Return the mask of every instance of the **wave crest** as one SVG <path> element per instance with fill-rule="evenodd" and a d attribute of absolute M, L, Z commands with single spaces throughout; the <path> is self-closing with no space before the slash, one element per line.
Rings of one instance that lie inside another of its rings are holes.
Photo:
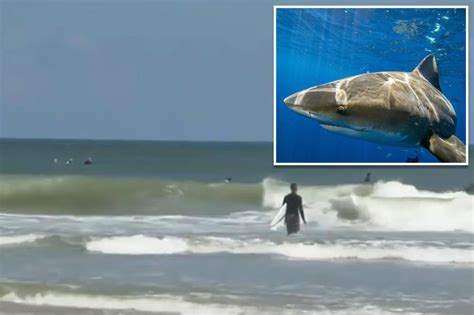
<path fill-rule="evenodd" d="M 224 253 L 239 254 L 271 254 L 285 256 L 292 259 L 313 260 L 331 260 L 348 259 L 371 260 L 397 259 L 415 262 L 432 263 L 451 263 L 470 264 L 474 263 L 474 259 L 472 255 L 472 248 L 460 247 L 434 246 L 411 241 L 363 241 L 353 240 L 318 243 L 279 243 L 258 239 L 241 240 L 219 237 L 203 237 L 195 239 L 172 237 L 158 238 L 140 235 L 126 236 L 102 238 L 87 242 L 86 247 L 89 251 L 107 254 L 140 255 L 154 254 L 158 255 L 191 253 L 196 254 Z"/>
<path fill-rule="evenodd" d="M 22 244 L 27 243 L 32 243 L 40 239 L 44 238 L 45 237 L 41 235 L 31 234 L 28 234 L 24 235 L 20 235 L 4 236 L 0 236 L 0 246 L 5 246 Z"/>
<path fill-rule="evenodd" d="M 400 310 L 383 309 L 374 305 L 365 305 L 358 303 L 352 307 L 345 309 L 339 309 L 333 310 L 320 306 L 316 309 L 306 310 L 274 306 L 270 307 L 244 304 L 237 296 L 226 296 L 231 299 L 233 304 L 223 303 L 213 303 L 199 299 L 182 296 L 173 295 L 125 296 L 93 295 L 78 293 L 70 293 L 54 291 L 48 292 L 40 292 L 33 294 L 20 294 L 14 291 L 11 291 L 0 297 L 0 302 L 5 302 L 28 305 L 32 305 L 60 307 L 67 307 L 88 310 L 92 309 L 107 310 L 132 310 L 136 312 L 173 313 L 185 315 L 201 315 L 220 314 L 224 315 L 243 314 L 253 315 L 262 314 L 276 314 L 289 315 L 307 313 L 309 312 L 315 315 L 344 315 L 349 314 L 372 315 L 391 315 L 400 314 Z M 420 313 L 404 312 L 407 315 Z"/>
<path fill-rule="evenodd" d="M 474 223 L 472 219 L 474 212 L 474 196 L 462 191 L 441 193 L 419 190 L 414 186 L 394 181 L 390 182 L 379 182 L 372 184 L 361 184 L 330 186 L 300 186 L 299 193 L 303 196 L 305 212 L 308 221 L 317 222 L 322 228 L 334 228 L 338 227 L 364 229 L 395 231 L 455 231 L 474 232 Z M 265 193 L 263 198 L 264 206 L 276 208 L 281 204 L 282 197 L 288 190 L 288 184 L 269 179 L 263 183 Z"/>

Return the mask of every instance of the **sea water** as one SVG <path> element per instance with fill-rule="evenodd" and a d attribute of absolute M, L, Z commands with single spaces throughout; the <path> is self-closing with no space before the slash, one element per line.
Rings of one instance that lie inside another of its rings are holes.
<path fill-rule="evenodd" d="M 0 313 L 69 314 L 89 312 L 93 314 L 132 314 L 140 312 L 199 314 L 472 314 L 473 297 L 473 223 L 472 168 L 271 168 L 272 147 L 270 143 L 209 143 L 53 140 L 15 140 L 1 139 L 0 144 Z M 287 238 L 285 230 L 271 231 L 269 224 L 293 181 L 298 181 L 308 223 L 299 234 Z M 372 173 L 373 183 L 363 183 L 367 171 Z M 93 159 L 93 165 L 82 164 L 89 156 Z"/>

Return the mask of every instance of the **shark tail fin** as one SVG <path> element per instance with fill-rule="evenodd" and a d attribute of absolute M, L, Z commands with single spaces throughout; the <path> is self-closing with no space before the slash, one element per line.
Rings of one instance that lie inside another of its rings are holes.
<path fill-rule="evenodd" d="M 433 133 L 422 142 L 422 145 L 427 149 L 442 162 L 461 163 L 466 163 L 466 146 L 460 139 L 453 135 L 448 138 L 444 139 L 437 135 Z"/>
<path fill-rule="evenodd" d="M 438 68 L 435 56 L 433 55 L 429 55 L 423 59 L 413 71 L 415 73 L 421 76 L 431 83 L 434 87 L 441 91 L 441 89 L 439 81 L 439 75 Z"/>

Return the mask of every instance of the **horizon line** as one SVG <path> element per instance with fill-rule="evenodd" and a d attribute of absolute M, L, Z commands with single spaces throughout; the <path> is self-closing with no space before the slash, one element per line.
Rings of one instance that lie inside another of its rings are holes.
<path fill-rule="evenodd" d="M 272 143 L 272 140 L 196 140 L 174 139 L 130 139 L 108 138 L 61 138 L 27 137 L 6 137 L 0 136 L 0 140 L 49 140 L 82 141 L 112 141 L 121 142 L 130 141 L 153 142 L 176 142 L 209 143 Z"/>
<path fill-rule="evenodd" d="M 39 138 L 31 137 L 6 137 L 0 136 L 0 140 L 45 140 L 84 141 L 101 141 L 124 142 L 128 141 L 147 142 L 173 142 L 196 143 L 273 143 L 273 140 L 196 140 L 174 139 L 130 139 L 108 138 L 51 138 L 37 137 Z M 467 143 L 466 145 L 470 146 L 474 146 L 474 143 Z"/>

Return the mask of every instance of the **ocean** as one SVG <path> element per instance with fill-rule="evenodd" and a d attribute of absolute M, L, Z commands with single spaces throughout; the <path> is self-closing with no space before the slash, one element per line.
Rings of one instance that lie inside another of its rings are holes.
<path fill-rule="evenodd" d="M 276 161 L 284 163 L 404 163 L 408 160 L 418 157 L 421 163 L 435 163 L 439 162 L 430 152 L 421 147 L 396 147 L 349 137 L 334 133 L 322 128 L 317 121 L 296 113 L 287 107 L 282 100 L 296 92 L 318 85 L 361 74 L 385 71 L 395 71 L 410 72 L 428 55 L 434 55 L 437 62 L 442 92 L 454 107 L 457 117 L 456 136 L 466 144 L 466 10 L 457 8 L 369 8 L 306 8 L 294 9 L 280 8 L 276 14 L 276 66 L 275 70 L 276 82 L 276 98 L 275 102 L 276 122 Z"/>
<path fill-rule="evenodd" d="M 135 314 L 139 313 L 196 314 L 471 314 L 474 301 L 473 200 L 473 167 L 328 167 L 298 168 L 272 167 L 272 143 L 166 142 L 136 141 L 41 140 L 0 139 L 0 314 Z M 287 238 L 285 230 L 272 231 L 269 225 L 292 181 L 299 184 L 308 223 L 299 234 Z M 367 171 L 372 173 L 373 183 L 363 183 Z M 92 157 L 93 165 L 82 164 L 88 157 Z"/>

